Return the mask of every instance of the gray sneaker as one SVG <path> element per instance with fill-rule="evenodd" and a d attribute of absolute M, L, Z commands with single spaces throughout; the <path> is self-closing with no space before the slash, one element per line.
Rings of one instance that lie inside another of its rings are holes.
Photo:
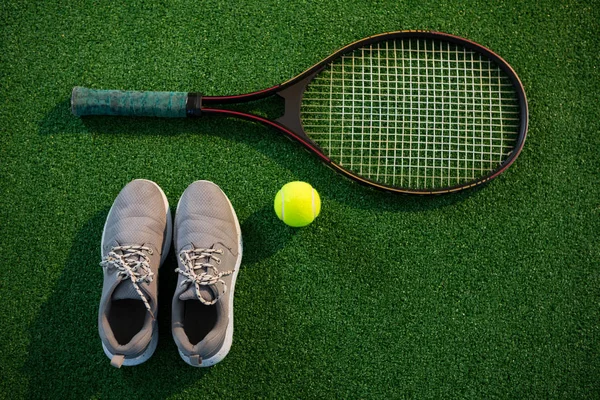
<path fill-rule="evenodd" d="M 167 256 L 171 242 L 172 222 L 168 202 L 165 195 L 158 185 L 152 181 L 139 179 L 131 182 L 124 187 L 115 200 L 109 212 L 103 231 L 101 249 L 104 280 L 98 320 L 99 332 L 105 354 L 111 359 L 111 364 L 116 367 L 137 365 L 146 361 L 155 351 L 158 339 L 157 318 L 157 285 L 158 269 Z"/>
<path fill-rule="evenodd" d="M 175 219 L 175 229 L 174 244 L 178 259 L 178 284 L 173 298 L 172 309 L 172 333 L 182 359 L 190 365 L 198 367 L 209 367 L 221 361 L 231 349 L 233 330 L 233 306 L 234 288 L 242 257 L 242 240 L 240 226 L 235 212 L 228 198 L 215 183 L 207 181 L 196 181 L 185 190 L 178 204 Z"/>

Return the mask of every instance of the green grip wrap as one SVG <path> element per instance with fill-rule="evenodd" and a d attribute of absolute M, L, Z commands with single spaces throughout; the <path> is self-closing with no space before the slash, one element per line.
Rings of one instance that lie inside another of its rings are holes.
<path fill-rule="evenodd" d="M 74 87 L 71 100 L 72 112 L 75 116 L 96 115 L 131 116 L 165 117 L 170 118 L 181 118 L 186 117 L 186 108 L 188 94 L 184 92 L 123 91 L 117 90 L 99 90 L 80 87 Z"/>

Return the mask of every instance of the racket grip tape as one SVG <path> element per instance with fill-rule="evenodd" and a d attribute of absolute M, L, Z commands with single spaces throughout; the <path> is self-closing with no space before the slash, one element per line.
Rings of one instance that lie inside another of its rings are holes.
<path fill-rule="evenodd" d="M 133 116 L 179 118 L 187 117 L 188 112 L 188 93 L 182 92 L 127 91 L 113 90 L 101 90 L 78 87 L 73 87 L 71 102 L 72 113 L 77 116 L 94 115 Z M 201 97 L 193 102 L 200 103 Z"/>

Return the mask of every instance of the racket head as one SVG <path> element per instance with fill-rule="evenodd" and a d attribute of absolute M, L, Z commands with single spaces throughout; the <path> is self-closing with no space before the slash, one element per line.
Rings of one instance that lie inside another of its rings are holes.
<path fill-rule="evenodd" d="M 329 163 L 333 168 L 359 182 L 388 191 L 415 194 L 438 194 L 458 191 L 480 185 L 498 176 L 514 162 L 524 145 L 528 122 L 528 107 L 522 83 L 510 65 L 494 52 L 472 41 L 440 32 L 400 31 L 373 36 L 348 45 L 307 70 L 302 74 L 278 87 L 278 93 L 286 99 L 286 114 L 278 121 L 282 128 Z"/>

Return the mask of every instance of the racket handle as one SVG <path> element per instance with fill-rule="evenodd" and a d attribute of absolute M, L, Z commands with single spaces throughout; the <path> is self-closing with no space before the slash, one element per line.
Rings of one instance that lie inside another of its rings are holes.
<path fill-rule="evenodd" d="M 187 111 L 188 93 L 182 92 L 169 92 L 102 90 L 91 89 L 80 87 L 73 87 L 71 100 L 72 112 L 75 116 L 96 115 L 133 116 L 142 116 L 176 118 L 181 118 L 186 117 Z"/>

